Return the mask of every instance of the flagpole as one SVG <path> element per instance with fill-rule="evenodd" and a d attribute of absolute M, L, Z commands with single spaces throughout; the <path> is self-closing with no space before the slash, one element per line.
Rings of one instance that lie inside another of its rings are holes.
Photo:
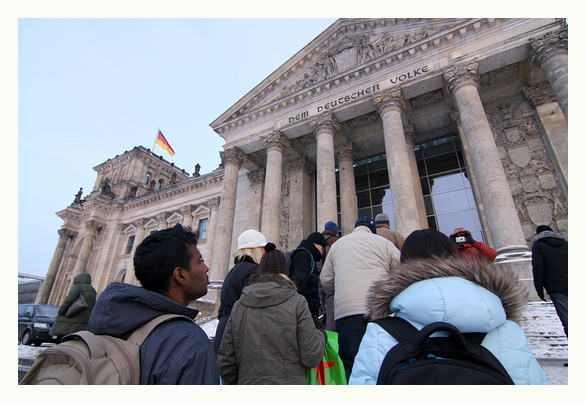
<path fill-rule="evenodd" d="M 158 134 L 160 130 L 160 127 L 159 127 L 155 136 L 155 138 L 152 151 L 154 154 L 154 149 L 156 145 L 156 141 L 158 137 Z"/>

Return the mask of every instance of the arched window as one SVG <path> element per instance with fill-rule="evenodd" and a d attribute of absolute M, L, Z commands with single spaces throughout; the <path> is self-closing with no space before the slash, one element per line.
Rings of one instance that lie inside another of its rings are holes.
<path fill-rule="evenodd" d="M 162 189 L 164 184 L 164 180 L 163 179 L 159 179 L 158 183 L 157 184 L 156 189 L 158 190 Z"/>
<path fill-rule="evenodd" d="M 149 173 L 148 171 L 145 176 L 144 184 L 147 185 L 150 183 L 151 175 L 150 171 Z"/>

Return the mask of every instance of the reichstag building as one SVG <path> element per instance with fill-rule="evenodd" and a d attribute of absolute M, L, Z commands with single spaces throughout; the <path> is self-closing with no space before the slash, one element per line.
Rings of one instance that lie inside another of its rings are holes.
<path fill-rule="evenodd" d="M 140 145 L 93 168 L 98 173 L 92 192 L 56 213 L 63 221 L 59 239 L 37 302 L 60 306 L 75 275 L 88 271 L 99 294 L 111 281 L 136 282 L 131 263 L 135 247 L 151 232 L 180 223 L 200 230 L 199 246 L 210 268 L 210 293 L 193 304 L 205 314 L 217 312 L 218 290 L 231 265 L 238 235 L 248 228 L 258 229 L 285 251 L 293 249 L 306 236 L 331 220 L 338 223 L 343 235 L 351 232 L 358 217 L 387 213 L 393 228 L 406 236 L 415 229 L 435 228 L 449 235 L 456 227 L 464 227 L 500 253 L 495 263 L 512 266 L 529 290 L 533 291 L 529 244 L 537 225 L 545 224 L 566 235 L 568 227 L 568 30 L 563 19 L 550 18 L 384 19 L 339 19 L 210 124 L 225 141 L 218 169 L 207 173 L 189 173 Z"/>

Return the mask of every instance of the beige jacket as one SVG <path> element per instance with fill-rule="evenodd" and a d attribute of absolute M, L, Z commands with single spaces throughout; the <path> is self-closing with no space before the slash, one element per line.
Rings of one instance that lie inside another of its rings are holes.
<path fill-rule="evenodd" d="M 377 227 L 377 235 L 379 235 L 389 240 L 390 241 L 401 251 L 402 247 L 404 243 L 405 239 L 399 232 L 392 230 L 385 226 L 383 227 Z"/>
<path fill-rule="evenodd" d="M 371 285 L 377 281 L 387 277 L 393 266 L 399 265 L 400 253 L 394 244 L 383 237 L 373 234 L 366 226 L 360 226 L 355 228 L 351 234 L 342 237 L 333 244 L 329 252 L 320 276 L 321 283 L 325 287 L 333 287 L 335 295 L 334 310 L 335 320 L 352 315 L 363 314 L 367 313 L 366 302 L 366 295 Z"/>

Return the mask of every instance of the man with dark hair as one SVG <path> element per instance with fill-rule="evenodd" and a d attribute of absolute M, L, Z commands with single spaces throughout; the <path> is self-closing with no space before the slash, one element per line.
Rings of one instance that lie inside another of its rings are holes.
<path fill-rule="evenodd" d="M 546 225 L 539 225 L 536 230 L 536 235 L 532 240 L 532 263 L 534 283 L 535 288 L 538 295 L 542 300 L 546 301 L 544 294 L 544 287 L 553 303 L 559 318 L 562 323 L 566 337 L 568 336 L 568 243 L 565 235 L 553 231 L 552 228 Z"/>
<path fill-rule="evenodd" d="M 125 339 L 138 327 L 163 314 L 179 314 L 195 319 L 199 311 L 186 306 L 192 301 L 206 294 L 209 281 L 207 274 L 209 270 L 197 247 L 197 234 L 179 224 L 173 227 L 155 232 L 143 240 L 137 247 L 134 258 L 135 277 L 141 282 L 142 287 L 118 282 L 110 283 L 97 300 L 87 329 L 96 334 L 104 334 Z M 140 384 L 174 385 L 179 384 L 219 384 L 219 374 L 215 356 L 208 338 L 204 331 L 192 321 L 178 318 L 160 324 L 150 334 L 140 348 Z"/>
<path fill-rule="evenodd" d="M 388 276 L 394 266 L 399 264 L 400 252 L 392 242 L 383 237 L 376 235 L 377 230 L 374 220 L 369 217 L 358 218 L 353 232 L 340 238 L 331 246 L 320 276 L 321 283 L 325 287 L 333 287 L 335 296 L 334 305 L 335 324 L 339 343 L 339 355 L 344 364 L 348 380 L 351 373 L 354 360 L 359 348 L 360 342 L 366 330 L 367 320 L 365 316 L 367 312 L 366 301 L 370 287 L 376 282 Z"/>

